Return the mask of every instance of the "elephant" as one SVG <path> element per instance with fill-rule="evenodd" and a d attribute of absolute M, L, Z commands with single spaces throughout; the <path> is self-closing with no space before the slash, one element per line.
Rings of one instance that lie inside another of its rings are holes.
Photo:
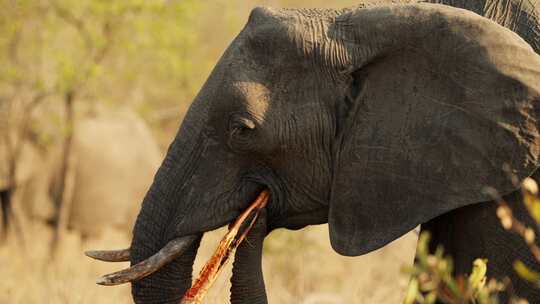
<path fill-rule="evenodd" d="M 513 280 L 515 293 L 540 303 L 540 293 L 511 272 L 511 262 L 518 258 L 534 269 L 534 259 L 523 241 L 502 229 L 495 216 L 496 205 L 484 190 L 486 186 L 496 188 L 516 209 L 516 216 L 524 217 L 527 213 L 519 203 L 519 187 L 508 175 L 509 171 L 516 179 L 540 176 L 540 134 L 538 130 L 540 91 L 540 57 L 536 52 L 538 44 L 537 2 L 517 1 L 433 1 L 455 6 L 415 1 L 367 1 L 358 7 L 338 10 L 316 9 L 307 10 L 256 8 L 252 11 L 246 25 L 225 51 L 191 105 L 144 199 L 134 227 L 131 247 L 121 257 L 130 260 L 132 267 L 102 279 L 129 277 L 135 303 L 178 303 L 191 284 L 193 262 L 203 233 L 230 223 L 263 189 L 270 189 L 271 195 L 261 225 L 250 234 L 252 245 L 239 248 L 234 264 L 230 303 L 267 303 L 261 268 L 262 242 L 265 235 L 278 228 L 299 229 L 309 225 L 328 223 L 331 245 L 337 253 L 347 256 L 358 256 L 380 248 L 418 226 L 433 232 L 433 243 L 441 242 L 456 259 L 456 272 L 465 271 L 474 257 L 489 258 L 488 276 L 499 278 L 507 274 Z M 140 267 L 157 265 L 151 274 L 140 272 Z"/>
<path fill-rule="evenodd" d="M 158 146 L 145 122 L 133 112 L 128 110 L 109 113 L 104 113 L 84 120 L 79 124 L 73 140 L 74 147 L 73 151 L 77 158 L 74 171 L 75 178 L 72 195 L 73 199 L 69 222 L 70 226 L 84 234 L 96 235 L 107 225 L 101 223 L 113 224 L 122 230 L 127 231 L 133 224 L 139 208 L 138 204 L 132 203 L 142 200 L 155 172 L 161 162 L 161 153 Z"/>
<path fill-rule="evenodd" d="M 78 121 L 73 137 L 72 156 L 70 160 L 70 169 L 68 174 L 70 182 L 66 183 L 70 202 L 65 206 L 67 215 L 66 226 L 80 233 L 84 237 L 96 237 L 102 234 L 105 228 L 113 227 L 121 231 L 128 232 L 135 220 L 139 207 L 136 202 L 142 200 L 155 172 L 159 166 L 162 156 L 158 145 L 153 137 L 149 128 L 137 114 L 130 110 L 119 110 L 115 111 L 98 109 Z M 35 181 L 22 197 L 25 214 L 35 219 L 50 220 L 53 215 L 55 189 L 59 183 L 58 172 L 60 165 L 60 154 L 57 148 L 52 148 L 45 155 L 44 167 L 39 175 L 35 176 Z"/>

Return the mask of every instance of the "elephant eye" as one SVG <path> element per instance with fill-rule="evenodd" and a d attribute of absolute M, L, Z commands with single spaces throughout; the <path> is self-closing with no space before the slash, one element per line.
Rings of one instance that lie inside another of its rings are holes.
<path fill-rule="evenodd" d="M 255 129 L 255 122 L 252 120 L 248 118 L 244 117 L 240 117 L 235 115 L 231 119 L 229 125 L 229 129 L 231 133 L 240 134 L 248 132 Z"/>
<path fill-rule="evenodd" d="M 255 131 L 256 125 L 254 121 L 244 116 L 233 115 L 230 120 L 229 125 L 229 131 L 230 135 L 229 142 L 230 147 L 234 150 L 241 150 L 239 151 L 249 150 L 252 144 L 250 138 L 254 131 Z"/>

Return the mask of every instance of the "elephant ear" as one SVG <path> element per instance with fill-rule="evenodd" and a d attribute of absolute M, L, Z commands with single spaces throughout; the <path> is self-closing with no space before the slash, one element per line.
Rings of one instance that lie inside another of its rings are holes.
<path fill-rule="evenodd" d="M 409 231 L 416 226 L 453 209 L 491 199 L 482 191 L 485 186 L 496 187 L 502 194 L 516 190 L 504 168 L 509 168 L 519 179 L 531 175 L 539 165 L 540 136 L 538 130 L 540 91 L 540 58 L 519 36 L 489 20 L 467 11 L 440 5 L 418 4 L 349 11 L 338 17 L 328 30 L 329 35 L 337 44 L 348 64 L 343 65 L 352 79 L 347 100 L 339 114 L 334 174 L 329 213 L 330 238 L 333 248 L 342 255 L 360 255 L 379 248 Z"/>

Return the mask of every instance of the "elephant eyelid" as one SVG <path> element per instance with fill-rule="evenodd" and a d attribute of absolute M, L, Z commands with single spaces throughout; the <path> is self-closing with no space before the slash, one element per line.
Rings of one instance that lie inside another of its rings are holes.
<path fill-rule="evenodd" d="M 250 119 L 243 116 L 235 115 L 233 115 L 230 120 L 229 124 L 229 128 L 230 132 L 234 135 L 240 133 L 244 131 L 254 130 L 256 127 L 256 125 L 254 121 Z"/>

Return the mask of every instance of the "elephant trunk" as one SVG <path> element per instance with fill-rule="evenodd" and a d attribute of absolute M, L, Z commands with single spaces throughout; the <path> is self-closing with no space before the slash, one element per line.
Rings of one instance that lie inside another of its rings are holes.
<path fill-rule="evenodd" d="M 131 265 L 144 264 L 152 257 L 161 252 L 166 248 L 170 247 L 171 241 L 185 236 L 178 233 L 170 223 L 174 220 L 178 208 L 187 203 L 189 196 L 185 192 L 186 185 L 190 184 L 192 172 L 188 167 L 190 153 L 185 153 L 191 151 L 196 154 L 197 141 L 192 134 L 181 131 L 171 145 L 164 160 L 157 173 L 151 186 L 144 199 L 134 227 L 130 253 Z M 186 243 L 181 253 L 169 258 L 170 262 L 162 264 L 159 270 L 139 280 L 132 282 L 132 295 L 135 303 L 178 303 L 185 292 L 191 286 L 192 278 L 192 268 L 201 237 L 200 235 L 191 236 L 191 241 Z"/>
<path fill-rule="evenodd" d="M 236 252 L 233 267 L 233 275 L 231 279 L 231 296 L 230 300 L 231 304 L 242 304 L 246 303 L 255 304 L 267 304 L 267 298 L 263 276 L 262 267 L 262 256 L 263 242 L 267 232 L 266 212 L 263 208 L 256 223 L 247 236 L 247 240 L 240 245 Z"/>

